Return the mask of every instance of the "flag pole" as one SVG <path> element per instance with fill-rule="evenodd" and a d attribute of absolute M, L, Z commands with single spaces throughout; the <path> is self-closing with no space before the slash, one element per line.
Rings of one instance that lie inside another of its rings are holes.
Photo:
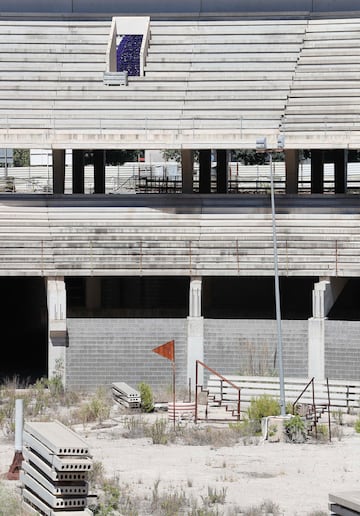
<path fill-rule="evenodd" d="M 176 394 L 175 396 L 176 382 L 175 377 L 176 377 L 175 358 L 174 356 L 174 359 L 172 363 L 173 369 L 173 421 L 174 431 L 175 429 L 175 412 Z"/>
<path fill-rule="evenodd" d="M 175 408 L 176 396 L 175 392 L 176 386 L 176 378 L 175 357 L 175 340 L 170 341 L 166 343 L 156 347 L 152 351 L 169 360 L 172 362 L 173 379 L 172 383 L 173 399 L 173 418 L 174 430 L 175 428 Z"/>

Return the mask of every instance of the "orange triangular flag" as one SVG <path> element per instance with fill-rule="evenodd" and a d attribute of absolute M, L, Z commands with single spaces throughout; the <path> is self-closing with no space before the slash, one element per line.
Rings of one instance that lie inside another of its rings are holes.
<path fill-rule="evenodd" d="M 153 349 L 151 350 L 154 352 L 162 356 L 163 357 L 168 359 L 174 362 L 175 358 L 174 347 L 174 340 L 168 342 Z"/>

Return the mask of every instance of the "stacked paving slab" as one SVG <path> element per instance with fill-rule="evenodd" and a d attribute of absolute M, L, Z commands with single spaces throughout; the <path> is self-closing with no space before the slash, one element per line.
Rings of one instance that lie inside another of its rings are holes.
<path fill-rule="evenodd" d="M 92 468 L 92 461 L 86 442 L 71 430 L 59 422 L 33 422 L 24 424 L 23 441 L 23 453 L 24 459 L 20 476 L 20 480 L 22 484 L 22 498 L 24 508 L 35 514 L 50 516 L 60 515 L 65 516 L 88 516 L 93 514 L 87 507 L 88 487 L 87 478 L 89 472 Z"/>
<path fill-rule="evenodd" d="M 124 382 L 112 383 L 112 393 L 115 400 L 120 404 L 127 408 L 141 408 L 141 396 L 139 392 Z"/>

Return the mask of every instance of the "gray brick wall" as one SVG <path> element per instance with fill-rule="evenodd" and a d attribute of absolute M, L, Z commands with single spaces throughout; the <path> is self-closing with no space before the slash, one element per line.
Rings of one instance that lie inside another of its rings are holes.
<path fill-rule="evenodd" d="M 155 389 L 170 387 L 172 380 L 171 363 L 151 351 L 155 347 L 171 339 L 175 340 L 176 356 L 177 386 L 187 387 L 186 357 L 187 335 L 187 321 L 183 319 L 130 319 L 68 319 L 69 344 L 66 357 L 66 376 L 67 386 L 72 389 L 92 390 L 101 385 L 109 386 L 113 381 L 124 381 L 134 386 L 143 381 L 147 382 Z M 204 324 L 204 362 L 223 374 L 269 374 L 273 372 L 274 355 L 277 345 L 277 335 L 276 320 L 223 320 L 205 319 Z M 360 321 L 326 321 L 325 330 L 325 374 L 331 379 L 360 380 Z M 307 321 L 292 321 L 284 320 L 282 324 L 284 371 L 285 376 L 306 377 L 308 356 L 307 347 Z"/>
<path fill-rule="evenodd" d="M 274 373 L 274 354 L 277 347 L 277 330 L 276 321 L 272 320 L 209 320 L 205 320 L 204 335 L 205 348 L 204 353 L 204 360 L 207 365 L 226 375 L 234 374 L 265 375 Z M 291 376 L 296 377 L 307 376 L 307 362 L 308 358 L 307 345 L 308 336 L 307 321 L 287 321 L 282 321 L 282 337 L 284 372 L 285 376 Z"/>
<path fill-rule="evenodd" d="M 336 380 L 340 379 L 345 380 L 360 380 L 360 321 L 335 321 L 327 320 L 325 323 L 325 374 L 330 378 Z"/>
<path fill-rule="evenodd" d="M 94 319 L 68 319 L 67 323 L 69 338 L 69 346 L 66 353 L 66 384 L 68 388 L 78 390 L 94 390 L 101 385 L 109 386 L 112 382 L 123 381 L 135 387 L 143 380 L 154 388 L 166 388 L 172 385 L 172 366 L 171 362 L 150 351 L 155 347 L 173 339 L 175 343 L 177 378 L 177 384 L 186 386 L 186 353 L 187 321 L 182 319 Z"/>

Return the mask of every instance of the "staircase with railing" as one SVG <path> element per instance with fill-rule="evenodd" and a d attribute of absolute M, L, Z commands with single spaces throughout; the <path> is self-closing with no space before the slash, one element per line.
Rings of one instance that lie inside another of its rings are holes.
<path fill-rule="evenodd" d="M 219 417 L 219 413 L 216 417 L 209 417 L 209 406 L 216 407 L 223 407 L 226 415 L 227 415 L 226 420 L 240 421 L 241 388 L 239 387 L 216 371 L 205 364 L 201 360 L 196 360 L 196 376 L 195 399 L 195 422 L 199 421 L 201 417 L 199 413 L 199 393 L 206 393 L 206 402 L 204 418 L 207 421 L 214 421 L 223 420 L 224 418 Z M 210 394 L 209 389 L 205 388 L 204 385 L 199 383 L 199 366 L 205 369 L 220 379 L 220 385 L 218 393 L 214 393 Z M 223 389 L 223 384 L 226 384 L 234 389 L 237 393 L 236 400 L 227 397 Z"/>
<path fill-rule="evenodd" d="M 316 439 L 318 436 L 318 424 L 323 415 L 327 412 L 328 416 L 328 430 L 329 440 L 331 441 L 330 396 L 328 380 L 326 378 L 327 394 L 327 402 L 319 403 L 316 402 L 314 376 L 304 388 L 300 394 L 292 404 L 292 414 L 297 414 L 305 421 L 308 436 L 315 435 Z M 311 393 L 312 403 L 299 403 L 308 390 L 311 389 Z"/>

